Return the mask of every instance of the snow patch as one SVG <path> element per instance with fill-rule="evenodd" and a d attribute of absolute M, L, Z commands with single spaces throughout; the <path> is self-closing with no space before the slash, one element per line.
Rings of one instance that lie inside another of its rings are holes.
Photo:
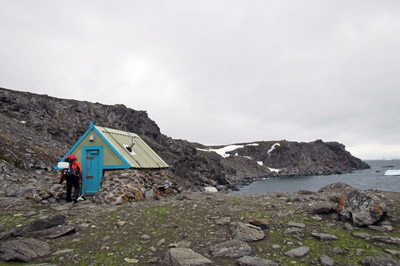
<path fill-rule="evenodd" d="M 278 169 L 267 167 L 271 172 L 279 173 L 281 169 Z"/>
<path fill-rule="evenodd" d="M 261 161 L 257 161 L 258 165 L 263 166 L 263 162 Z"/>
<path fill-rule="evenodd" d="M 205 187 L 204 190 L 205 188 L 205 192 L 211 193 L 215 193 L 218 192 L 217 188 L 213 187 Z"/>
<path fill-rule="evenodd" d="M 274 143 L 268 151 L 268 155 L 270 155 L 270 154 L 277 146 L 281 146 L 280 145 L 279 143 L 275 143 L 275 145 Z"/>
<path fill-rule="evenodd" d="M 231 155 L 228 153 L 237 149 L 242 148 L 246 146 L 258 146 L 258 143 L 250 143 L 252 144 L 240 145 L 230 145 L 220 148 L 214 149 L 210 148 L 206 149 L 197 148 L 197 150 L 209 152 L 215 152 L 221 156 L 225 158 L 229 157 Z M 235 155 L 236 157 L 236 154 Z"/>

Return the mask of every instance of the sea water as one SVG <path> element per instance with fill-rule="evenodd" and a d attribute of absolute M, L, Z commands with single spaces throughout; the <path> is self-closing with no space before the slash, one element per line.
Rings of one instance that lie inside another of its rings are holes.
<path fill-rule="evenodd" d="M 384 176 L 384 171 L 391 169 L 400 169 L 400 160 L 376 160 L 372 161 L 364 161 L 372 167 L 370 169 L 360 170 L 345 174 L 339 174 L 324 176 L 310 176 L 288 177 L 273 177 L 254 182 L 249 185 L 242 188 L 238 193 L 257 193 L 280 192 L 295 192 L 301 190 L 317 191 L 324 186 L 337 182 L 342 182 L 352 186 L 352 187 L 363 190 L 376 189 L 387 191 L 391 191 L 400 192 L 400 176 Z"/>

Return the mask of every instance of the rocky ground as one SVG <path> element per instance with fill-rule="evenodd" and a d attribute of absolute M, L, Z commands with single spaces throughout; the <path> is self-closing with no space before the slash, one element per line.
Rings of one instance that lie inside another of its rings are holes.
<path fill-rule="evenodd" d="M 90 198 L 75 204 L 66 204 L 62 201 L 37 201 L 20 197 L 1 197 L 0 236 L 0 265 L 226 265 L 400 265 L 400 193 L 376 191 L 359 191 L 341 183 L 337 183 L 321 189 L 318 193 L 303 191 L 291 194 L 279 193 L 248 195 L 233 193 L 213 193 L 185 192 L 161 197 L 157 200 L 144 200 L 116 205 L 93 203 Z M 5 261 L 18 258 L 26 263 Z"/>

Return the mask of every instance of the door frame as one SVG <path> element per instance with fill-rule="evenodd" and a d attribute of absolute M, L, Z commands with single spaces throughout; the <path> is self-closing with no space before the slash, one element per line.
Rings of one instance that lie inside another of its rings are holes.
<path fill-rule="evenodd" d="M 97 172 L 95 177 L 93 178 L 97 178 L 98 187 L 100 189 L 103 170 L 103 146 L 84 146 L 82 149 L 82 186 L 81 190 L 83 195 L 87 194 L 86 193 L 85 189 L 86 175 L 86 160 L 87 152 L 90 151 L 98 151 L 99 155 L 98 157 L 99 163 L 98 172 Z"/>

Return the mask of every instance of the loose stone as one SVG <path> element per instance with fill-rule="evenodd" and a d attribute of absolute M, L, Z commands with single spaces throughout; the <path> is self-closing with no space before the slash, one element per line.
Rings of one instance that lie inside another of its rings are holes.
<path fill-rule="evenodd" d="M 228 241 L 218 244 L 211 248 L 211 253 L 213 257 L 220 257 L 239 258 L 251 254 L 251 247 L 246 243 L 242 241 L 235 239 L 233 240 Z"/>
<path fill-rule="evenodd" d="M 202 266 L 213 265 L 213 262 L 207 258 L 197 253 L 190 249 L 186 248 L 173 248 L 169 249 L 164 260 L 164 261 L 163 265 L 168 265 L 172 266 L 179 265 L 185 265 Z"/>
<path fill-rule="evenodd" d="M 311 232 L 311 235 L 321 240 L 322 241 L 333 240 L 337 240 L 338 238 L 334 235 L 323 233 L 317 233 L 313 232 L 312 234 Z"/>
<path fill-rule="evenodd" d="M 265 234 L 262 229 L 256 226 L 250 224 L 246 224 L 238 222 L 239 223 L 232 223 L 230 227 L 230 228 L 233 233 L 233 238 L 238 239 L 242 241 L 252 242 L 257 241 L 264 239 L 265 235 Z"/>
<path fill-rule="evenodd" d="M 263 259 L 258 257 L 244 256 L 236 261 L 239 266 L 278 266 L 278 264 L 272 261 L 267 259 Z"/>
<path fill-rule="evenodd" d="M 304 246 L 294 249 L 291 250 L 283 254 L 285 254 L 285 255 L 293 258 L 294 257 L 302 257 L 308 254 L 310 251 L 311 249 L 309 248 L 311 247 Z"/>
<path fill-rule="evenodd" d="M 226 217 L 216 220 L 216 224 L 219 225 L 229 225 L 231 222 L 231 218 L 229 217 Z"/>
<path fill-rule="evenodd" d="M 336 263 L 335 262 L 333 259 L 326 255 L 321 255 L 319 258 L 320 261 L 322 265 L 327 266 L 332 266 Z"/>
<path fill-rule="evenodd" d="M 289 221 L 288 226 L 292 227 L 305 228 L 306 226 L 304 223 L 290 222 Z"/>
<path fill-rule="evenodd" d="M 382 257 L 366 257 L 360 261 L 361 264 L 367 266 L 380 266 L 384 265 L 391 266 L 400 266 L 400 263 L 390 258 Z"/>

